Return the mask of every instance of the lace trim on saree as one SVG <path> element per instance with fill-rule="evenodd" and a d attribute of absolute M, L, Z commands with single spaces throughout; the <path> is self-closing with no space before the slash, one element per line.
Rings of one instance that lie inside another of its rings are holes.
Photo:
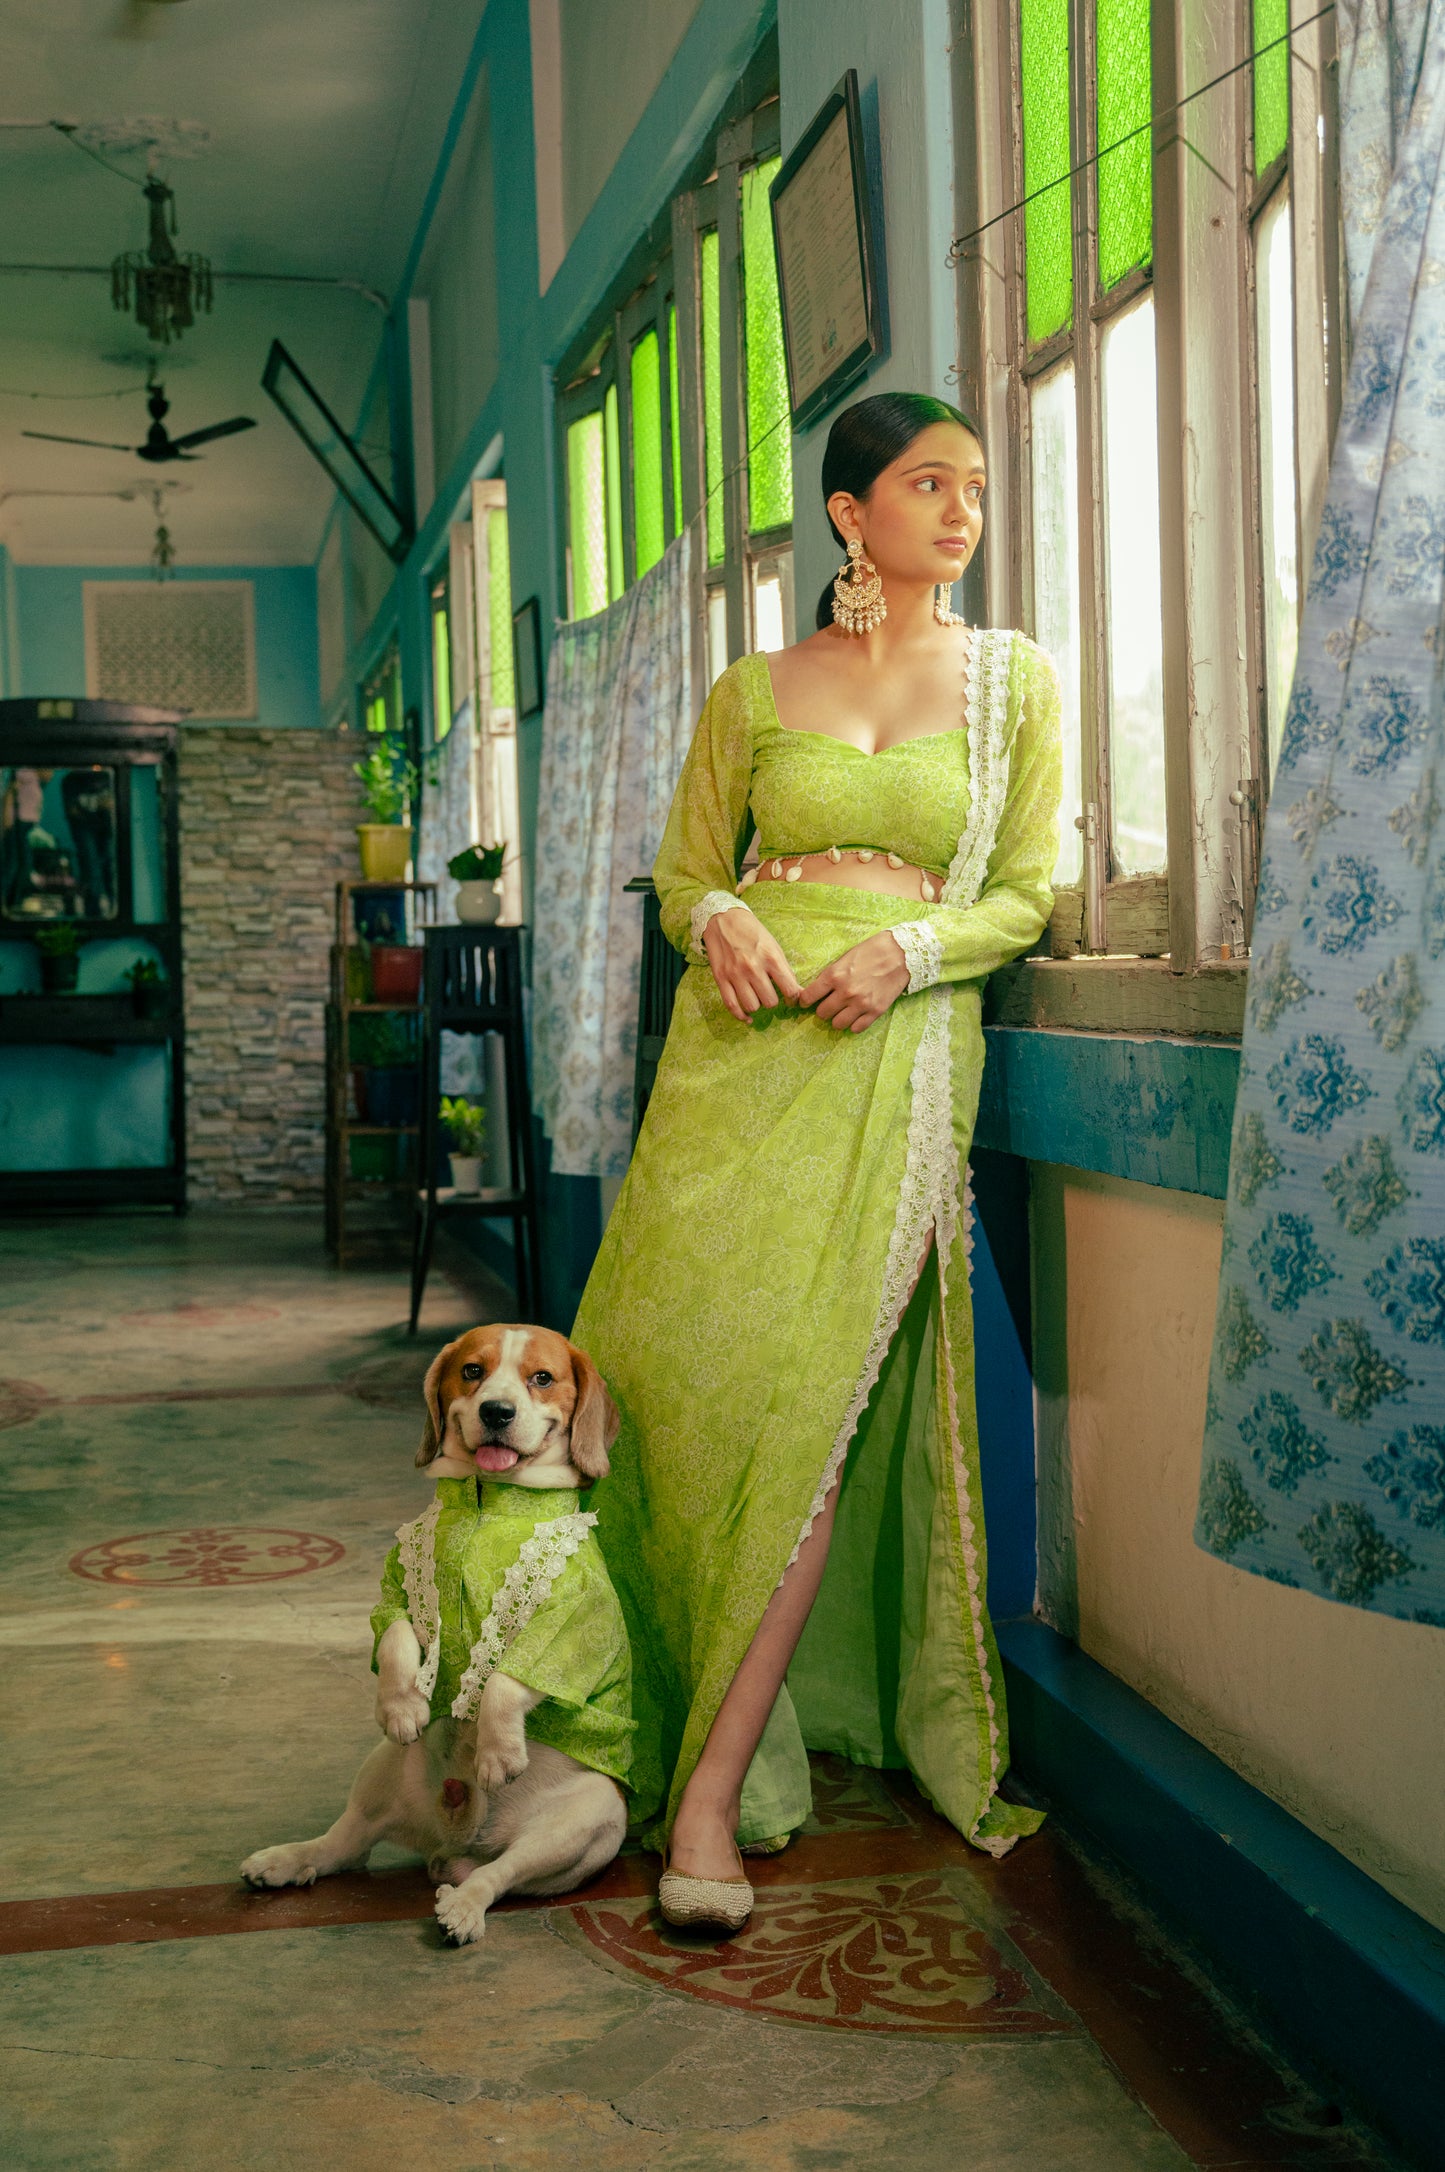
<path fill-rule="evenodd" d="M 442 1505 L 438 1494 L 421 1517 L 399 1528 L 396 1533 L 410 1620 L 423 1650 L 423 1660 L 416 1686 L 429 1700 L 435 1689 L 441 1655 L 440 1610 L 434 1563 L 435 1533 Z"/>
<path fill-rule="evenodd" d="M 1006 631 L 993 630 L 976 633 L 969 643 L 965 668 L 965 695 L 970 787 L 970 803 L 965 825 L 942 889 L 943 903 L 965 908 L 977 901 L 997 835 L 1008 786 L 1008 687 L 1013 635 Z"/>
<path fill-rule="evenodd" d="M 690 916 L 691 946 L 694 962 L 708 963 L 703 944 L 703 936 L 707 926 L 717 914 L 731 909 L 750 910 L 746 902 L 729 892 L 716 891 L 707 893 L 692 909 Z"/>
<path fill-rule="evenodd" d="M 953 1208 L 942 1196 L 942 1185 L 952 1142 L 951 1053 L 950 1040 L 951 994 L 946 986 L 928 994 L 928 1010 L 910 1078 L 911 1105 L 905 1167 L 885 1265 L 879 1309 L 867 1348 L 862 1372 L 831 1449 L 807 1517 L 786 1566 L 791 1568 L 837 1481 L 840 1469 L 917 1281 L 927 1233 L 931 1228 L 940 1233 Z"/>
<path fill-rule="evenodd" d="M 888 931 L 896 938 L 909 969 L 908 994 L 918 993 L 936 984 L 942 978 L 943 962 L 943 949 L 941 937 L 931 923 L 920 921 L 893 926 Z"/>
<path fill-rule="evenodd" d="M 549 1598 L 556 1583 L 598 1519 L 594 1512 L 577 1512 L 538 1524 L 505 1574 L 477 1638 L 451 1708 L 452 1716 L 463 1721 L 476 1717 L 485 1684 L 510 1645 Z"/>
<path fill-rule="evenodd" d="M 968 1840 L 990 1854 L 1003 1855 L 1014 1843 L 1010 1836 L 984 1837 L 979 1832 L 1000 1780 L 1000 1727 L 986 1640 L 979 1538 L 959 1427 L 956 1388 L 947 1331 L 948 1272 L 958 1238 L 961 1208 L 964 1270 L 967 1275 L 972 1252 L 971 1187 L 967 1171 L 960 1171 L 953 1121 L 951 990 L 943 985 L 928 995 L 928 1013 L 910 1076 L 911 1101 L 906 1162 L 885 1267 L 878 1312 L 860 1376 L 788 1566 L 792 1565 L 833 1489 L 862 1414 L 917 1283 L 926 1232 L 932 1226 L 938 1258 L 946 1422 L 960 1532 L 969 1623 L 987 1721 L 988 1779 Z"/>

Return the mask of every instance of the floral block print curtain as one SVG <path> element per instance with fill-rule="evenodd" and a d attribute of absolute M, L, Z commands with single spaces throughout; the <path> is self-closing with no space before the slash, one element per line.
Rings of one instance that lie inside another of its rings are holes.
<path fill-rule="evenodd" d="M 690 538 L 685 531 L 635 587 L 603 613 L 559 627 L 552 645 L 543 731 L 536 848 L 533 987 L 534 1098 L 552 1144 L 552 1166 L 567 1175 L 621 1176 L 630 1157 L 643 901 L 622 888 L 634 876 L 650 873 L 695 721 L 691 677 Z"/>
<path fill-rule="evenodd" d="M 1439 827 L 1445 776 L 1445 166 L 1445 0 L 1339 0 L 1344 175 L 1349 178 L 1352 363 L 1303 621 L 1299 660 L 1269 812 L 1254 936 L 1196 1539 L 1235 1565 L 1340 1602 L 1445 1628 L 1445 834 Z"/>
<path fill-rule="evenodd" d="M 417 878 L 439 882 L 437 919 L 445 923 L 455 922 L 454 884 L 447 874 L 447 861 L 476 841 L 474 823 L 474 782 L 475 748 L 472 705 L 469 699 L 457 714 L 446 737 L 434 751 L 430 764 L 432 780 L 423 784 Z"/>

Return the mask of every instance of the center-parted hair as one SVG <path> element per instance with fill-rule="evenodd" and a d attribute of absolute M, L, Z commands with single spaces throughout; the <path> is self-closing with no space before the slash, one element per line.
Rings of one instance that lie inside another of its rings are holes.
<path fill-rule="evenodd" d="M 842 410 L 832 423 L 822 463 L 821 487 L 824 504 L 840 490 L 864 501 L 881 472 L 899 458 L 920 433 L 935 423 L 948 422 L 961 426 L 982 444 L 982 434 L 975 420 L 958 408 L 929 394 L 900 392 L 876 394 L 863 399 Z M 833 622 L 831 580 L 824 589 L 815 615 L 819 631 Z M 829 516 L 830 529 L 841 548 L 845 540 Z"/>

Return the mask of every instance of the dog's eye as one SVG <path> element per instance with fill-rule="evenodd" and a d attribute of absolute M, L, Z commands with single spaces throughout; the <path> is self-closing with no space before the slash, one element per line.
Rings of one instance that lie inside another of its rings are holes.
<path fill-rule="evenodd" d="M 479 1363 L 467 1363 L 462 1368 L 462 1379 L 469 1381 L 479 1381 L 483 1376 L 483 1369 Z"/>
<path fill-rule="evenodd" d="M 531 1385 L 542 1388 L 553 1384 L 554 1376 L 549 1372 L 542 1370 L 531 1376 Z"/>

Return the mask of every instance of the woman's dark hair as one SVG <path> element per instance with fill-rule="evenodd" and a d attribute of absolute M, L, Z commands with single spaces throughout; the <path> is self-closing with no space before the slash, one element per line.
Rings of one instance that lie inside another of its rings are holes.
<path fill-rule="evenodd" d="M 961 426 L 982 444 L 982 434 L 976 422 L 960 409 L 940 399 L 922 393 L 881 393 L 862 399 L 842 411 L 833 421 L 823 458 L 821 481 L 823 503 L 840 490 L 865 500 L 879 474 L 896 460 L 922 431 L 935 423 L 948 422 Z M 831 580 L 824 589 L 817 608 L 816 625 L 820 631 L 833 623 L 833 585 Z M 829 527 L 841 547 L 844 540 L 830 516 Z"/>

